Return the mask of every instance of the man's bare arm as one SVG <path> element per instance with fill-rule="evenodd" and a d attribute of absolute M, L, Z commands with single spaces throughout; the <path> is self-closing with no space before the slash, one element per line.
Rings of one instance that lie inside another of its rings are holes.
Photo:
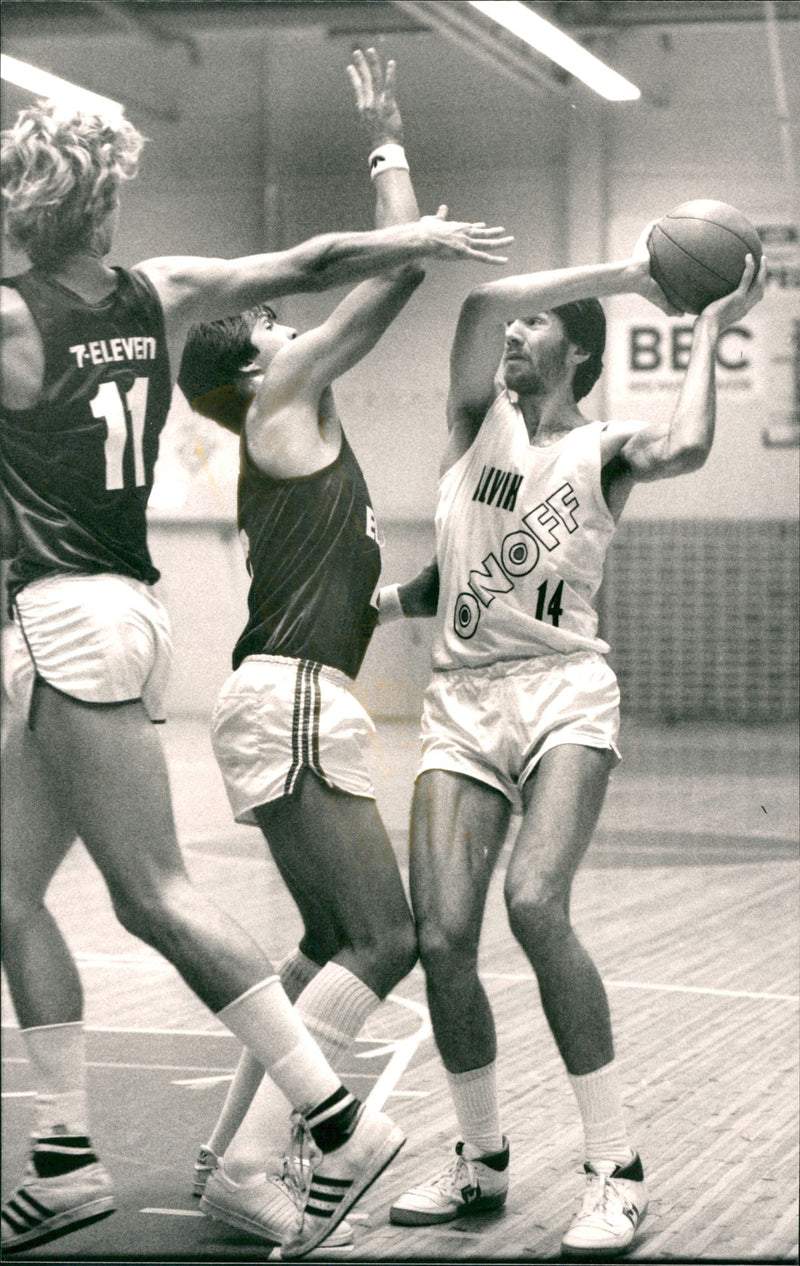
<path fill-rule="evenodd" d="M 758 273 L 752 256 L 748 256 L 741 282 L 735 291 L 705 308 L 695 321 L 690 358 L 674 412 L 668 421 L 639 427 L 628 436 L 624 424 L 610 429 L 604 444 L 604 456 L 611 456 L 617 438 L 620 475 L 637 481 L 648 481 L 666 478 L 699 469 L 707 459 L 713 441 L 716 417 L 715 350 L 721 332 L 743 318 L 763 297 L 766 278 L 766 261 L 762 260 Z"/>

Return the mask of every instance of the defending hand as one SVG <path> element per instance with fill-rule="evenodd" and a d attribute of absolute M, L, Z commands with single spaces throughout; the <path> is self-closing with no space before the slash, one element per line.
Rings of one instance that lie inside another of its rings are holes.
<path fill-rule="evenodd" d="M 501 265 L 508 262 L 508 256 L 495 254 L 496 251 L 513 243 L 514 239 L 502 226 L 489 227 L 483 222 L 456 222 L 447 219 L 448 207 L 441 204 L 435 216 L 424 216 L 419 222 L 419 227 L 427 239 L 428 248 L 425 253 L 434 257 L 449 260 L 468 258 Z"/>
<path fill-rule="evenodd" d="M 388 60 L 384 68 L 379 55 L 374 48 L 367 48 L 366 54 L 359 50 L 354 50 L 352 63 L 348 65 L 347 72 L 354 89 L 358 112 L 369 131 L 373 147 L 388 143 L 403 144 L 403 123 L 395 97 L 396 68 L 394 60 Z"/>

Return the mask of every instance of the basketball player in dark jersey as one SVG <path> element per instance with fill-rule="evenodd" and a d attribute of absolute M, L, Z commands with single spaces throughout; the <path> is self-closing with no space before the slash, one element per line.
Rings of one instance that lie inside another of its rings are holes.
<path fill-rule="evenodd" d="M 382 232 L 325 235 L 286 251 L 237 259 L 159 258 L 125 271 L 106 264 L 116 225 L 120 184 L 134 175 L 143 138 L 121 115 L 78 114 L 43 102 L 22 112 L 2 141 L 3 220 L 13 243 L 29 255 L 31 270 L 2 283 L 0 453 L 14 630 L 5 670 L 3 757 L 3 949 L 8 981 L 37 1087 L 32 1157 L 21 1186 L 2 1209 L 2 1245 L 8 1251 L 30 1247 L 114 1211 L 110 1178 L 93 1153 L 87 1122 L 81 985 L 72 955 L 43 901 L 49 882 L 77 835 L 101 870 L 122 925 L 164 954 L 198 995 L 263 1063 L 303 1122 L 324 1154 L 334 1156 L 348 1191 L 358 1194 L 403 1141 L 387 1117 L 364 1112 L 344 1089 L 292 1008 L 271 965 L 248 935 L 190 885 L 176 840 L 163 754 L 151 722 L 160 719 L 170 651 L 168 621 L 152 587 L 158 576 L 147 549 L 145 511 L 174 374 L 189 326 L 275 295 L 325 288 L 429 256 L 483 258 L 496 232 L 435 217 Z"/>
<path fill-rule="evenodd" d="M 347 1051 L 370 1013 L 416 962 L 415 932 L 394 853 L 376 806 L 362 745 L 374 726 L 351 692 L 378 614 L 371 602 L 380 572 L 379 532 L 364 478 L 342 429 L 331 390 L 332 382 L 366 355 L 405 305 L 423 275 L 414 267 L 363 283 L 345 298 L 321 326 L 299 335 L 265 310 L 247 313 L 240 321 L 200 328 L 189 337 L 178 382 L 196 409 L 220 420 L 220 404 L 238 400 L 241 453 L 238 516 L 250 569 L 249 620 L 233 652 L 234 673 L 220 692 L 211 735 L 237 822 L 259 824 L 304 920 L 305 935 L 291 959 L 299 1012 L 330 1060 Z M 285 1109 L 252 1054 L 244 1055 L 218 1124 L 195 1169 L 203 1211 L 270 1240 L 280 1191 Z M 402 123 L 394 98 L 394 64 L 357 52 L 349 72 L 375 148 L 371 156 L 378 224 L 413 220 L 419 215 L 404 153 Z M 330 1196 L 314 1186 L 306 1217 L 317 1206 L 324 1217 Z M 224 419 L 237 430 L 230 407 Z"/>

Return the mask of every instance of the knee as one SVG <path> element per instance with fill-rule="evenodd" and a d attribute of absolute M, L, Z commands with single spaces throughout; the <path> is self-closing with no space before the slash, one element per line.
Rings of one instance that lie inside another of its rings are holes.
<path fill-rule="evenodd" d="M 155 948 L 159 947 L 172 926 L 182 922 L 181 911 L 183 905 L 182 890 L 188 881 L 175 878 L 161 879 L 152 878 L 145 882 L 139 882 L 135 885 L 109 883 L 109 890 L 115 913 L 119 921 L 128 932 Z"/>
<path fill-rule="evenodd" d="M 418 930 L 419 957 L 429 983 L 451 979 L 477 970 L 477 939 L 465 928 L 448 926 L 442 923 L 423 923 Z"/>
<path fill-rule="evenodd" d="M 511 932 L 530 957 L 545 956 L 558 946 L 571 931 L 567 903 L 563 895 L 540 885 L 517 885 L 506 883 L 505 898 Z"/>
<path fill-rule="evenodd" d="M 385 997 L 388 992 L 411 972 L 418 959 L 417 936 L 410 912 L 407 918 L 381 930 L 356 948 L 360 959 L 370 959 L 372 977 L 382 982 L 381 996 Z"/>

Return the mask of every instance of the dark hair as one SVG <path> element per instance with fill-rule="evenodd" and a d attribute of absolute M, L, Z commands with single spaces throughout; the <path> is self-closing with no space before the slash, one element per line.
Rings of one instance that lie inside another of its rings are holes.
<path fill-rule="evenodd" d="M 177 381 L 180 388 L 193 410 L 215 421 L 235 434 L 241 433 L 248 408 L 253 398 L 240 379 L 242 370 L 258 353 L 251 340 L 253 327 L 260 316 L 276 317 L 270 305 L 263 304 L 235 315 L 212 322 L 197 324 L 190 329 L 184 349 Z"/>
<path fill-rule="evenodd" d="M 578 365 L 573 377 L 572 388 L 575 401 L 579 401 L 589 393 L 601 374 L 606 337 L 606 321 L 603 307 L 595 297 L 573 301 L 551 309 L 560 319 L 565 329 L 568 340 L 581 350 L 590 353 L 587 359 Z"/>

